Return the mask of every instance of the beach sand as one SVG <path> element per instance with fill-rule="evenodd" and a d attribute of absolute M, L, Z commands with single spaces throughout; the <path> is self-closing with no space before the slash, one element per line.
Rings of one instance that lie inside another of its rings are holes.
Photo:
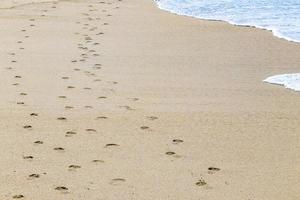
<path fill-rule="evenodd" d="M 157 199 L 184 200 L 298 200 L 300 196 L 300 134 L 300 93 L 262 82 L 266 77 L 277 74 L 299 72 L 300 54 L 300 45 L 274 37 L 270 32 L 247 27 L 239 27 L 216 21 L 207 21 L 174 15 L 158 9 L 152 0 L 68 0 L 55 2 L 32 3 L 16 6 L 11 0 L 1 5 L 0 20 L 0 59 L 1 63 L 0 104 L 0 200 L 14 199 L 43 200 L 63 199 L 86 200 L 125 200 L 152 200 Z"/>

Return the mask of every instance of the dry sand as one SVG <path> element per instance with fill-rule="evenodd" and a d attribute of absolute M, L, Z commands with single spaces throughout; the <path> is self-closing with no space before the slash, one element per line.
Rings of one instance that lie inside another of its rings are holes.
<path fill-rule="evenodd" d="M 300 45 L 276 38 L 269 32 L 255 29 L 232 26 L 222 22 L 212 22 L 174 15 L 157 9 L 152 0 L 64 0 L 66 1 L 26 4 L 30 1 L 13 1 L 23 5 L 17 6 L 11 1 L 1 2 L 0 23 L 0 59 L 1 63 L 0 104 L 0 200 L 18 199 L 39 200 L 69 199 L 78 200 L 165 200 L 298 200 L 300 195 L 300 124 L 300 94 L 280 87 L 263 83 L 262 80 L 268 76 L 280 73 L 299 72 L 300 54 Z"/>

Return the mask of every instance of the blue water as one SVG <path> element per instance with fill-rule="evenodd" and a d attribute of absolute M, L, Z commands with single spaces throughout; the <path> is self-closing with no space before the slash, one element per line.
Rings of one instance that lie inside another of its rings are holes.
<path fill-rule="evenodd" d="M 300 42 L 300 0 L 156 0 L 159 8 L 181 15 L 191 16 L 203 19 L 218 20 L 226 21 L 232 24 L 241 25 L 248 25 L 269 30 L 271 30 L 275 36 L 289 40 L 289 41 Z"/>

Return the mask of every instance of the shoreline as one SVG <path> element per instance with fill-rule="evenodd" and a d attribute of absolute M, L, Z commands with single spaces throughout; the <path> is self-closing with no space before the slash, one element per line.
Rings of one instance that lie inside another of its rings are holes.
<path fill-rule="evenodd" d="M 299 93 L 261 82 L 266 76 L 283 72 L 293 72 L 299 69 L 300 57 L 300 45 L 271 36 L 268 32 L 252 28 L 247 29 L 222 22 L 215 22 L 171 14 L 158 8 L 153 0 L 124 0 L 84 1 L 80 0 L 30 5 L 17 9 L 4 10 L 0 15 L 0 22 L 5 28 L 0 31 L 0 72 L 2 79 L 0 86 L 0 116 L 2 120 L 0 124 L 0 166 L 1 170 L 0 199 L 39 199 L 44 200 L 61 199 L 118 200 L 122 199 L 151 200 L 156 199 L 177 200 L 184 199 L 197 200 L 201 199 L 212 200 L 218 199 L 231 200 L 252 199 L 299 200 L 299 154 L 300 109 Z"/>
<path fill-rule="evenodd" d="M 181 14 L 174 12 L 176 11 L 166 9 L 159 6 L 159 3 L 154 0 L 153 0 L 158 8 L 164 11 L 180 16 L 184 16 L 194 18 L 201 20 L 205 20 L 215 22 L 213 21 L 226 23 L 230 25 L 242 27 L 248 28 L 252 28 L 259 29 L 265 31 L 271 32 L 274 37 L 285 40 L 289 42 L 298 43 L 300 43 L 300 40 L 295 40 L 281 34 L 277 31 L 273 29 L 269 29 L 261 26 L 256 25 L 252 25 L 244 24 L 246 25 L 236 23 L 232 21 L 230 21 L 219 19 L 215 19 L 198 17 L 191 15 L 185 14 Z"/>

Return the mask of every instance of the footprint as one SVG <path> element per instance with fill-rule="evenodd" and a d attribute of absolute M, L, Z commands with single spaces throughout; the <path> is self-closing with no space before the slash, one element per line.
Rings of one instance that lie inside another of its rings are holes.
<path fill-rule="evenodd" d="M 120 146 L 120 145 L 112 143 L 108 143 L 110 144 L 106 144 L 105 147 L 106 148 L 111 147 L 115 147 Z"/>
<path fill-rule="evenodd" d="M 220 168 L 213 167 L 209 167 L 208 170 L 208 174 L 213 174 L 221 170 Z"/>
<path fill-rule="evenodd" d="M 104 161 L 102 160 L 96 160 L 98 159 L 94 160 L 91 162 L 98 163 L 104 163 Z"/>
<path fill-rule="evenodd" d="M 24 198 L 24 195 L 18 194 L 20 195 L 15 195 L 14 194 L 13 199 L 19 199 Z"/>
<path fill-rule="evenodd" d="M 150 129 L 148 126 L 141 126 L 140 129 L 145 130 Z"/>
<path fill-rule="evenodd" d="M 128 100 L 134 101 L 138 101 L 140 99 L 138 98 L 128 98 Z"/>
<path fill-rule="evenodd" d="M 72 131 L 67 131 L 65 136 L 68 137 L 73 137 L 71 136 L 78 134 L 76 132 Z"/>
<path fill-rule="evenodd" d="M 23 128 L 26 129 L 31 129 L 33 127 L 30 125 L 24 125 Z"/>
<path fill-rule="evenodd" d="M 173 144 L 177 144 L 185 142 L 184 141 L 180 139 L 174 139 L 172 140 Z"/>
<path fill-rule="evenodd" d="M 118 185 L 122 183 L 126 182 L 126 179 L 120 178 L 114 178 L 116 179 L 112 179 L 110 183 L 112 185 Z"/>
<path fill-rule="evenodd" d="M 23 159 L 28 160 L 32 160 L 34 157 L 30 155 L 28 156 L 23 156 Z"/>
<path fill-rule="evenodd" d="M 125 108 L 127 110 L 135 110 L 129 106 L 118 106 L 121 108 Z"/>
<path fill-rule="evenodd" d="M 43 141 L 35 141 L 34 144 L 36 144 L 40 145 L 44 143 Z"/>
<path fill-rule="evenodd" d="M 177 153 L 173 152 L 169 151 L 169 152 L 164 153 L 167 155 L 175 155 Z"/>
<path fill-rule="evenodd" d="M 69 168 L 69 170 L 73 170 L 80 169 L 82 167 L 78 165 L 71 165 L 67 168 Z"/>
<path fill-rule="evenodd" d="M 29 179 L 33 179 L 40 178 L 40 175 L 38 174 L 31 174 L 30 176 L 29 174 Z"/>
<path fill-rule="evenodd" d="M 62 152 L 62 151 L 66 150 L 64 148 L 60 147 L 57 147 L 53 148 L 53 150 Z"/>
<path fill-rule="evenodd" d="M 58 117 L 57 120 L 59 120 L 64 121 L 68 119 L 64 117 L 63 117 Z"/>
<path fill-rule="evenodd" d="M 146 118 L 153 121 L 158 119 L 158 117 L 153 116 L 149 116 Z"/>
<path fill-rule="evenodd" d="M 86 131 L 92 133 L 93 132 L 94 133 L 98 132 L 94 129 L 86 129 Z"/>
<path fill-rule="evenodd" d="M 96 118 L 96 120 L 99 119 L 106 119 L 108 118 L 104 116 L 100 116 Z"/>
<path fill-rule="evenodd" d="M 69 189 L 67 187 L 63 186 L 59 186 L 54 189 L 62 192 L 67 192 Z"/>
<path fill-rule="evenodd" d="M 207 185 L 206 181 L 202 178 L 200 179 L 195 183 L 196 185 L 202 187 L 200 186 L 204 186 Z"/>

